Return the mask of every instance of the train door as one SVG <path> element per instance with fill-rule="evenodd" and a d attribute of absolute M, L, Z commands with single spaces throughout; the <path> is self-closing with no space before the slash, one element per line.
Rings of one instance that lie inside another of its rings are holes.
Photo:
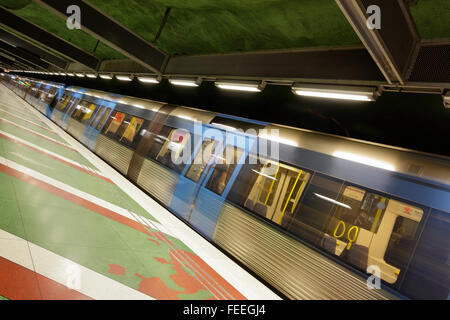
<path fill-rule="evenodd" d="M 265 164 L 259 171 L 254 169 L 252 170 L 259 175 L 245 203 L 245 207 L 278 224 L 281 224 L 286 214 L 293 214 L 294 210 L 310 176 L 308 172 L 292 167 L 283 164 L 270 161 Z"/>
<path fill-rule="evenodd" d="M 199 191 L 200 186 L 204 179 L 208 170 L 209 169 L 214 158 L 223 147 L 222 143 L 214 137 L 205 133 L 203 139 L 196 147 L 194 151 L 194 155 L 191 157 L 190 162 L 185 168 L 182 173 L 175 189 L 174 195 L 171 202 L 171 208 L 184 219 L 188 219 L 195 198 Z"/>
<path fill-rule="evenodd" d="M 64 129 L 67 129 L 67 124 L 69 119 L 72 114 L 76 109 L 78 105 L 81 100 L 81 98 L 76 97 L 72 97 L 71 102 L 61 115 L 59 123 Z"/>
<path fill-rule="evenodd" d="M 219 215 L 223 204 L 247 154 L 245 146 L 251 144 L 250 139 L 244 135 L 236 134 L 232 137 L 228 133 L 226 141 L 217 140 L 212 136 L 208 136 L 208 131 L 206 131 L 205 136 L 201 144 L 197 149 L 191 163 L 185 170 L 184 176 L 181 176 L 176 188 L 175 192 L 171 205 L 181 216 L 191 224 L 206 237 L 211 238 Z"/>
<path fill-rule="evenodd" d="M 83 139 L 83 143 L 89 147 L 92 151 L 95 147 L 96 141 L 99 134 L 109 116 L 112 111 L 115 104 L 110 102 L 105 101 L 98 109 L 92 120 L 88 125 L 85 132 Z"/>
<path fill-rule="evenodd" d="M 63 113 L 67 111 L 67 108 L 71 108 L 70 107 L 76 98 L 68 94 L 64 94 L 58 102 L 54 109 L 50 118 L 59 125 L 63 114 Z"/>
<path fill-rule="evenodd" d="M 212 238 L 213 233 L 220 213 L 230 187 L 232 185 L 236 175 L 242 165 L 242 159 L 245 159 L 245 149 L 233 144 L 226 144 L 218 153 L 212 156 L 212 160 L 209 166 L 205 170 L 204 180 L 199 184 L 199 188 L 195 198 L 188 217 L 188 221 L 208 238 Z"/>

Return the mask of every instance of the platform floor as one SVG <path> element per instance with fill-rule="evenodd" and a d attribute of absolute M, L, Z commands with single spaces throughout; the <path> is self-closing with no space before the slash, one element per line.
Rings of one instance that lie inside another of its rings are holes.
<path fill-rule="evenodd" d="M 153 200 L 87 149 L 0 83 L 0 300 L 9 299 L 244 299 L 279 299 L 279 297 Z"/>

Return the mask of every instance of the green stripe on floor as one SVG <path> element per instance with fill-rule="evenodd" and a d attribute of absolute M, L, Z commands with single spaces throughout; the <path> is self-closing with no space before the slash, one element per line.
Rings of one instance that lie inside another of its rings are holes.
<path fill-rule="evenodd" d="M 46 137 L 53 139 L 62 143 L 68 145 L 68 143 L 58 135 L 39 127 L 40 126 L 42 126 L 40 124 L 35 122 L 36 121 L 30 121 L 32 122 L 36 124 L 37 125 L 33 125 L 33 124 L 21 119 L 18 119 L 11 115 L 3 112 L 0 109 L 0 118 L 5 119 L 16 124 L 21 126 L 38 133 Z M 19 128 L 17 128 L 17 130 L 22 130 Z"/>
<path fill-rule="evenodd" d="M 0 103 L 0 111 L 6 111 L 15 114 L 23 119 L 29 120 L 49 129 L 51 128 L 45 123 L 34 115 L 29 112 L 30 111 L 25 110 L 21 110 L 19 109 L 6 106 Z"/>
<path fill-rule="evenodd" d="M 106 201 L 128 210 L 156 221 L 152 216 L 129 196 L 118 187 L 102 179 L 88 174 L 84 172 L 64 164 L 54 159 L 30 149 L 26 147 L 0 137 L 0 156 L 15 162 L 47 176 Z"/>
<path fill-rule="evenodd" d="M 0 295 L 0 300 L 10 300 L 6 298 Z"/>
<path fill-rule="evenodd" d="M 78 152 L 70 150 L 62 146 L 50 141 L 48 141 L 31 133 L 15 127 L 9 124 L 0 121 L 0 130 L 4 131 L 23 140 L 47 150 L 72 160 L 93 169 L 99 170 L 87 160 L 78 153 Z"/>

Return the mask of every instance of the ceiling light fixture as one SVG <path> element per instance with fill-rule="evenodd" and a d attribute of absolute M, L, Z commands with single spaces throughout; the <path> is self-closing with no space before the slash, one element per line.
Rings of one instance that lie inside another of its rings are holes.
<path fill-rule="evenodd" d="M 76 76 L 82 78 L 86 77 L 85 76 L 84 74 L 80 73 L 76 73 Z"/>
<path fill-rule="evenodd" d="M 116 75 L 116 78 L 121 81 L 132 81 L 132 76 L 120 75 Z"/>
<path fill-rule="evenodd" d="M 156 84 L 160 82 L 158 79 L 159 78 L 153 77 L 138 77 L 138 79 L 140 82 L 147 83 L 151 83 Z"/>
<path fill-rule="evenodd" d="M 85 75 L 89 78 L 97 78 L 97 75 L 95 74 L 87 74 Z"/>
<path fill-rule="evenodd" d="M 196 80 L 189 80 L 173 79 L 169 79 L 169 81 L 172 85 L 181 86 L 196 87 L 200 86 L 199 85 Z"/>
<path fill-rule="evenodd" d="M 112 79 L 112 76 L 107 74 L 101 74 L 99 75 L 101 79 L 105 79 L 110 80 Z"/>
<path fill-rule="evenodd" d="M 241 91 L 252 92 L 261 92 L 262 89 L 260 84 L 258 83 L 244 82 L 215 82 L 216 86 L 222 89 L 229 90 Z"/>
<path fill-rule="evenodd" d="M 314 84 L 295 84 L 291 90 L 296 94 L 302 96 L 322 98 L 343 100 L 364 101 L 376 101 L 377 95 L 376 88 L 372 87 L 343 86 L 326 85 Z"/>

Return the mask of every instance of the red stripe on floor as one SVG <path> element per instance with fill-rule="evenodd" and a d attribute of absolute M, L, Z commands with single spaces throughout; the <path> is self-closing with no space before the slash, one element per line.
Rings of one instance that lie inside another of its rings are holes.
<path fill-rule="evenodd" d="M 0 294 L 5 297 L 11 300 L 92 300 L 92 298 L 69 288 L 59 283 L 4 258 L 0 256 Z"/>
<path fill-rule="evenodd" d="M 39 180 L 17 170 L 4 165 L 0 163 L 0 171 L 10 175 L 30 184 L 42 189 L 83 207 L 91 211 L 95 212 L 115 221 L 125 225 L 134 229 L 147 235 L 152 235 L 145 227 L 145 226 L 138 222 L 125 217 L 108 209 L 63 190 L 47 183 L 43 181 Z M 193 267 L 199 272 L 205 274 L 210 278 L 214 279 L 216 283 L 227 283 L 229 287 L 233 288 L 230 284 L 217 273 L 212 274 L 203 270 L 199 270 L 199 268 L 194 265 Z M 203 263 L 200 265 L 208 265 L 203 260 L 197 257 L 198 261 Z M 214 286 L 216 291 L 223 292 L 221 288 Z M 241 299 L 242 295 L 239 293 L 235 299 Z M 156 233 L 152 233 L 160 240 L 161 235 L 156 236 Z M 176 253 L 183 255 L 183 251 Z M 214 269 L 209 267 L 210 271 Z M 238 292 L 235 288 L 234 292 Z M 161 238 L 162 242 L 165 240 Z"/>
<path fill-rule="evenodd" d="M 0 118 L 0 122 L 1 121 L 14 126 L 22 130 L 26 131 L 44 139 L 48 141 L 52 142 L 68 149 L 75 152 L 79 152 L 77 150 L 65 144 L 55 140 L 47 137 L 36 132 L 25 128 L 18 125 L 12 122 L 2 118 Z"/>
<path fill-rule="evenodd" d="M 23 146 L 28 148 L 34 151 L 49 157 L 71 167 L 84 172 L 90 175 L 104 180 L 112 184 L 114 184 L 111 180 L 103 176 L 91 171 L 87 170 L 80 166 L 78 166 L 72 163 L 48 153 L 39 149 L 33 147 L 33 146 L 29 145 L 0 133 L 0 137 L 4 139 Z"/>

